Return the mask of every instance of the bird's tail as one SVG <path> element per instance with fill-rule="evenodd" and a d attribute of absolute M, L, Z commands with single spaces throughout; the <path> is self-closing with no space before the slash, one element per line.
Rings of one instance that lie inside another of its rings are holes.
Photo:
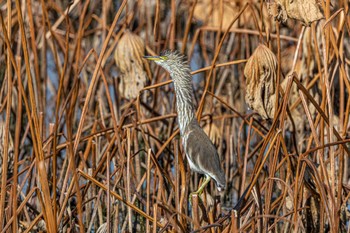
<path fill-rule="evenodd" d="M 225 190 L 226 186 L 226 181 L 225 174 L 222 170 L 217 177 L 215 179 L 218 191 L 222 191 Z"/>

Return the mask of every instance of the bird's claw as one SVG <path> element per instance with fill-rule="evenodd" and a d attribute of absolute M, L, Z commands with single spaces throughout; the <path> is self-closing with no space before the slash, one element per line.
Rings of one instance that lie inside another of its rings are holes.
<path fill-rule="evenodd" d="M 189 198 L 189 202 L 191 206 L 192 204 L 192 202 L 193 196 L 197 196 L 197 199 L 198 197 L 201 202 L 201 196 L 202 192 L 199 192 L 197 191 L 195 192 L 190 193 Z"/>

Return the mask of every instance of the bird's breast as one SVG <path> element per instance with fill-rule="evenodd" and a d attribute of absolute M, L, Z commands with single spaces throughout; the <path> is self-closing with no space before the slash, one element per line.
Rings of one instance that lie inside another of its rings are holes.
<path fill-rule="evenodd" d="M 193 158 L 197 156 L 194 155 L 198 152 L 192 150 L 193 146 L 192 148 L 191 145 L 188 145 L 188 138 L 190 134 L 191 134 L 193 130 L 189 130 L 187 129 L 182 136 L 182 142 L 183 146 L 186 156 L 187 160 L 192 171 L 202 174 L 203 174 L 203 171 L 198 166 L 194 160 L 193 162 Z"/>

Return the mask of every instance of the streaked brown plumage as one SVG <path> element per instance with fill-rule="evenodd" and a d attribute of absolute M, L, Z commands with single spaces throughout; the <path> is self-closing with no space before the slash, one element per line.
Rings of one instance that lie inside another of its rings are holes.
<path fill-rule="evenodd" d="M 211 178 L 215 180 L 219 191 L 226 188 L 226 181 L 225 174 L 220 164 L 219 156 L 215 147 L 209 138 L 200 126 L 195 116 L 195 110 L 192 101 L 193 92 L 192 83 L 192 78 L 190 72 L 190 68 L 187 62 L 182 55 L 177 52 L 171 52 L 167 51 L 160 56 L 146 56 L 145 58 L 154 61 L 168 71 L 174 83 L 176 97 L 178 120 L 180 132 L 182 138 L 182 142 L 187 159 L 192 170 L 206 176 L 205 180 L 201 186 L 195 193 L 200 194 Z"/>

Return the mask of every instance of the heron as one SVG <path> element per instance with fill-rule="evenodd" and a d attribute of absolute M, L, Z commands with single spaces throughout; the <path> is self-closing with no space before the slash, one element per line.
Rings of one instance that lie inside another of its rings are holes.
<path fill-rule="evenodd" d="M 195 172 L 204 175 L 204 179 L 198 190 L 190 194 L 190 200 L 193 195 L 201 195 L 204 189 L 211 179 L 215 180 L 217 188 L 220 191 L 224 190 L 226 186 L 226 180 L 224 171 L 221 166 L 219 156 L 217 150 L 208 136 L 200 126 L 196 117 L 194 104 L 192 103 L 194 91 L 193 93 L 191 70 L 185 56 L 176 51 L 165 51 L 159 56 L 144 56 L 145 59 L 151 60 L 165 69 L 169 73 L 174 84 L 176 99 L 177 117 L 183 148 L 187 158 L 190 168 Z"/>

